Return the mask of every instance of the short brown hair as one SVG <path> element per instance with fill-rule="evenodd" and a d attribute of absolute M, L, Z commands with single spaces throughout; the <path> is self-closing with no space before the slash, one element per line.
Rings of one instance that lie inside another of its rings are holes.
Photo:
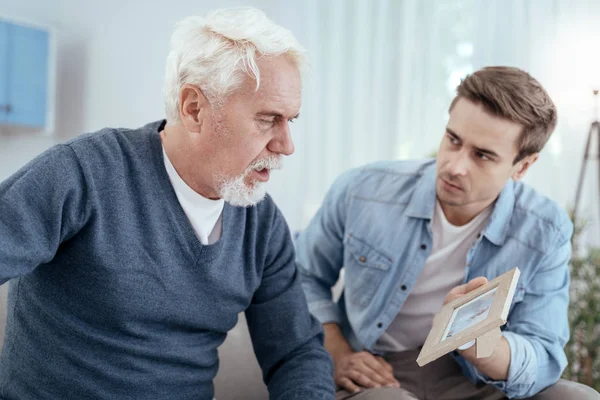
<path fill-rule="evenodd" d="M 486 111 L 493 115 L 507 119 L 524 127 L 518 142 L 519 151 L 513 163 L 516 163 L 529 155 L 541 151 L 557 124 L 557 110 L 551 98 L 539 82 L 526 72 L 517 68 L 502 66 L 485 67 L 469 75 L 463 79 L 457 89 L 457 94 L 450 106 L 450 111 L 461 97 L 483 106 Z"/>

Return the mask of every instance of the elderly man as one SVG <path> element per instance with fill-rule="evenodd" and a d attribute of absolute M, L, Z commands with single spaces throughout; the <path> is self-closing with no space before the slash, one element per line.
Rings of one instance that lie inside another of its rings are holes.
<path fill-rule="evenodd" d="M 295 271 L 293 246 L 285 220 L 263 187 L 272 170 L 279 168 L 281 158 L 294 152 L 288 124 L 298 116 L 301 100 L 301 68 L 304 53 L 292 34 L 253 9 L 218 10 L 204 18 L 189 18 L 179 23 L 172 38 L 165 83 L 167 120 L 154 122 L 138 129 L 103 129 L 49 149 L 0 185 L 0 282 L 11 280 L 6 337 L 0 367 L 0 397 L 10 399 L 211 399 L 219 360 L 217 348 L 236 323 L 238 313 L 245 311 L 258 361 L 273 399 L 333 399 L 332 364 L 322 345 L 322 327 L 310 315 Z"/>
<path fill-rule="evenodd" d="M 569 337 L 567 313 L 572 224 L 565 212 L 559 206 L 519 181 L 535 161 L 556 126 L 557 114 L 553 102 L 538 81 L 522 70 L 506 67 L 490 67 L 477 71 L 464 79 L 450 108 L 450 117 L 435 160 L 382 162 L 345 173 L 332 187 L 322 207 L 298 241 L 298 262 L 310 309 L 325 326 L 325 345 L 334 359 L 337 399 L 417 399 L 490 400 L 530 396 L 538 400 L 599 399 L 598 393 L 582 385 L 559 380 L 567 361 L 563 349 Z M 518 265 L 522 272 L 501 341 L 490 357 L 477 359 L 474 346 L 440 358 L 420 369 L 415 361 L 442 304 L 476 288 Z M 342 265 L 345 269 L 345 291 L 339 302 L 333 303 L 330 288 L 337 280 Z"/>

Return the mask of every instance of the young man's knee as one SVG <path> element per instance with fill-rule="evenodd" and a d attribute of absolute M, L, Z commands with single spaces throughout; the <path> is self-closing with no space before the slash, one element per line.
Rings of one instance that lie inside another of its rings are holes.
<path fill-rule="evenodd" d="M 562 400 L 567 399 L 590 400 L 600 400 L 600 394 L 595 390 L 583 384 L 561 379 L 555 384 L 544 390 L 532 398 L 532 400 Z"/>
<path fill-rule="evenodd" d="M 363 389 L 359 394 L 353 394 L 344 390 L 336 392 L 336 400 L 408 400 L 419 400 L 416 396 L 410 392 L 402 388 L 382 387 L 384 388 Z"/>

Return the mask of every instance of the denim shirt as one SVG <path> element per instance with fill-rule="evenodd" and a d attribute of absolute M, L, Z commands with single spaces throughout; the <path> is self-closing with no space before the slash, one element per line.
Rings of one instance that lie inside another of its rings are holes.
<path fill-rule="evenodd" d="M 394 319 L 414 286 L 432 247 L 431 221 L 436 199 L 435 187 L 436 171 L 435 160 L 380 162 L 349 171 L 338 178 L 329 191 L 321 208 L 297 241 L 297 263 L 310 310 L 322 323 L 333 322 L 338 324 L 354 349 L 372 351 L 375 343 Z M 511 358 L 507 381 L 494 381 L 481 373 L 470 363 L 459 355 L 454 355 L 465 375 L 473 382 L 491 383 L 510 397 L 528 397 L 555 383 L 561 375 L 567 363 L 563 349 L 569 338 L 568 320 L 570 239 L 574 228 L 565 211 L 527 185 L 509 179 L 496 201 L 486 227 L 469 250 L 465 262 L 465 282 L 481 275 L 490 280 L 517 266 L 521 273 L 506 324 L 501 329 L 510 346 Z M 333 302 L 331 288 L 339 278 L 340 268 L 344 268 L 344 289 L 338 302 Z"/>

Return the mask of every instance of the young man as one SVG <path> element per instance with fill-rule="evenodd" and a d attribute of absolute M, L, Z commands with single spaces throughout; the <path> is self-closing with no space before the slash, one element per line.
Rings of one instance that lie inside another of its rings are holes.
<path fill-rule="evenodd" d="M 334 361 L 337 399 L 493 399 L 536 396 L 535 399 L 599 398 L 598 394 L 584 386 L 558 380 L 567 362 L 563 348 L 569 337 L 567 314 L 572 225 L 563 209 L 519 181 L 534 162 L 557 124 L 556 107 L 540 84 L 527 73 L 511 67 L 489 67 L 473 73 L 462 82 L 450 107 L 450 118 L 435 161 L 402 161 L 377 163 L 345 173 L 334 183 L 323 205 L 297 242 L 297 261 L 311 312 L 325 325 L 325 344 Z M 443 357 L 421 369 L 415 361 L 442 304 L 477 287 L 517 266 L 522 272 L 502 339 L 490 358 L 476 359 L 474 347 Z M 332 301 L 331 290 L 343 266 L 345 273 L 343 294 L 337 303 Z"/>
<path fill-rule="evenodd" d="M 291 33 L 270 21 L 262 12 L 248 8 L 216 11 L 205 18 L 187 18 L 176 27 L 168 60 L 165 88 L 167 120 L 155 122 L 136 130 L 108 129 L 82 136 L 48 150 L 0 185 L 0 283 L 11 279 L 6 336 L 0 366 L 0 399 L 213 399 L 213 382 L 219 364 L 217 348 L 237 322 L 238 313 L 245 311 L 255 351 L 272 399 L 334 399 L 332 360 L 322 346 L 322 326 L 309 314 L 295 267 L 293 246 L 284 218 L 270 198 L 265 198 L 264 184 L 272 170 L 280 167 L 280 159 L 294 152 L 288 124 L 298 115 L 301 101 L 301 68 L 303 51 Z"/>

